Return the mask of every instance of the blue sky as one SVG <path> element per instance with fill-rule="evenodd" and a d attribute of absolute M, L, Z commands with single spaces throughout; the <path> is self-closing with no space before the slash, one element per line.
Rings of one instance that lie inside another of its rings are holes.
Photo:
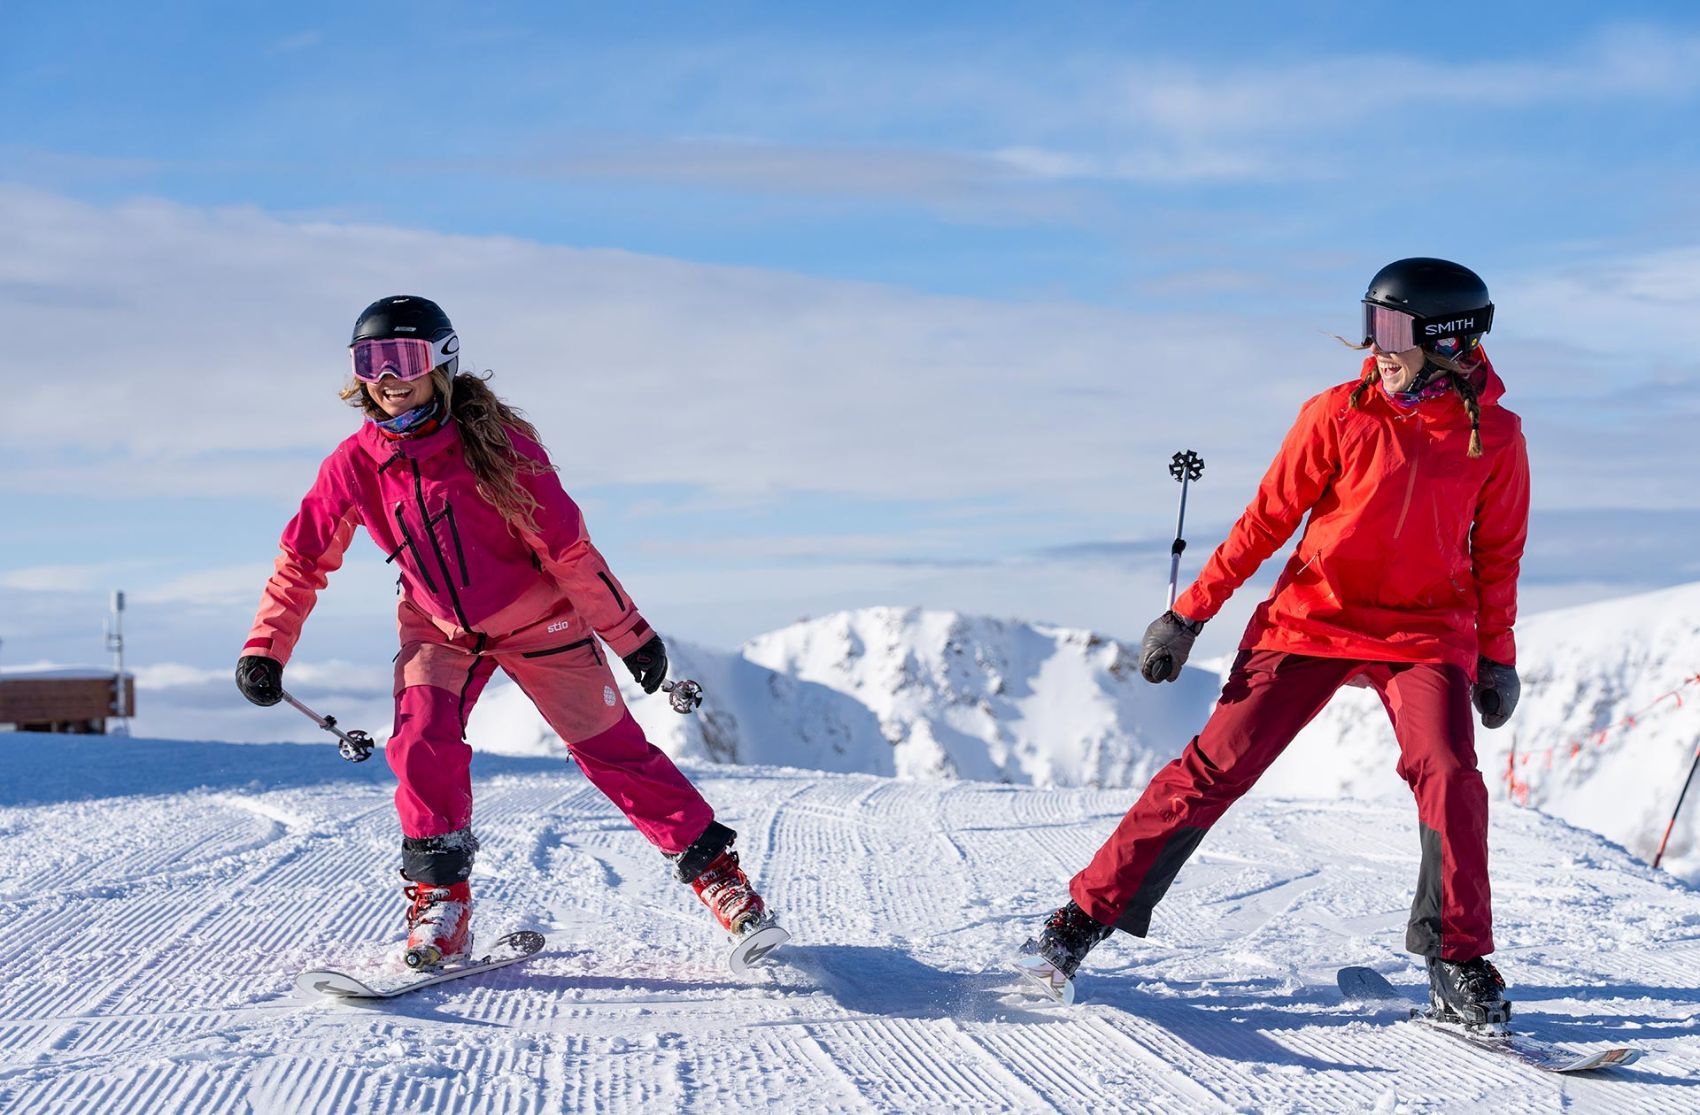
<path fill-rule="evenodd" d="M 213 670 L 238 646 L 282 521 L 351 416 L 335 402 L 349 322 L 372 297 L 404 289 L 437 297 L 457 320 L 470 357 L 537 420 L 604 549 L 663 631 L 725 646 L 801 615 L 860 604 L 921 603 L 1068 622 L 1135 637 L 1160 593 L 1174 493 L 1162 465 L 1176 448 L 1197 447 L 1211 464 L 1193 505 L 1198 556 L 1237 513 L 1301 400 L 1356 370 L 1326 332 L 1350 330 L 1366 278 L 1386 260 L 1416 253 L 1457 257 L 1486 275 L 1501 309 L 1491 348 L 1531 433 L 1539 524 L 1529 568 L 1530 601 L 1546 606 L 1699 577 L 1700 509 L 1693 487 L 1700 370 L 1690 336 L 1700 305 L 1700 16 L 1691 5 L 1431 4 L 1402 11 L 1356 4 L 310 5 L 67 4 L 9 12 L 0 57 L 0 322 L 13 342 L 0 427 L 0 635 L 5 663 L 88 660 L 103 592 L 128 586 L 140 602 L 150 660 Z M 380 576 L 359 557 L 333 588 L 302 654 L 364 662 L 388 641 Z M 1645 541 L 1614 564 L 1599 553 L 1607 512 L 1612 533 Z M 1235 614 L 1208 636 L 1230 644 Z"/>

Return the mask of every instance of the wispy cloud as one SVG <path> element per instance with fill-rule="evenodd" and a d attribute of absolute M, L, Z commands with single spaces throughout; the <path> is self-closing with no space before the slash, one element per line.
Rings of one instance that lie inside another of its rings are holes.
<path fill-rule="evenodd" d="M 969 52 L 924 44 L 898 58 L 851 44 L 757 40 L 717 42 L 634 60 L 619 54 L 587 62 L 588 71 L 562 84 L 593 79 L 627 138 L 617 145 L 573 134 L 563 141 L 573 154 L 509 165 L 529 172 L 692 181 L 771 192 L 910 196 L 935 203 L 942 193 L 1063 183 L 1132 183 L 1156 186 L 1217 182 L 1278 181 L 1338 176 L 1379 136 L 1405 136 L 1452 122 L 1468 118 L 1472 138 L 1523 111 L 1565 106 L 1643 105 L 1644 110 L 1677 112 L 1700 92 L 1700 34 L 1656 25 L 1616 25 L 1542 52 L 1439 59 L 1426 52 L 1388 50 L 1303 57 L 1281 62 L 1215 57 L 1199 60 L 1075 45 L 1059 55 L 1003 48 Z M 1377 90 L 1421 90 L 1422 113 L 1405 101 L 1376 95 Z M 640 122 L 648 114 L 670 118 L 667 133 Z"/>
<path fill-rule="evenodd" d="M 119 574 L 126 572 L 133 572 L 139 563 L 119 561 L 88 563 L 43 565 L 17 569 L 0 574 L 0 588 L 34 592 L 84 592 L 108 587 Z"/>
<path fill-rule="evenodd" d="M 321 44 L 325 37 L 322 31 L 314 30 L 307 30 L 277 39 L 271 45 L 269 49 L 272 54 L 284 54 L 297 52 L 313 48 Z"/>
<path fill-rule="evenodd" d="M 347 324 L 356 309 L 384 290 L 425 290 L 443 301 L 460 322 L 469 360 L 498 369 L 496 386 L 533 411 L 568 464 L 574 486 L 691 484 L 720 499 L 800 492 L 926 500 L 1000 499 L 1012 512 L 1066 512 L 1119 504 L 1160 519 L 1170 493 L 1127 489 L 1120 475 L 1173 451 L 1173 415 L 1208 407 L 1210 443 L 1274 446 L 1303 395 L 1353 370 L 1323 331 L 1332 321 L 1144 312 L 1052 302 L 1017 303 L 923 295 L 895 288 L 601 251 L 376 226 L 293 223 L 252 209 L 204 210 L 149 200 L 104 208 L 18 188 L 0 190 L 0 286 L 24 294 L 0 303 L 11 361 L 33 373 L 11 387 L 0 430 L 13 457 L 0 488 L 172 495 L 304 489 L 319 455 L 349 430 L 354 417 L 333 393 L 343 381 Z M 1667 410 L 1673 389 L 1698 374 L 1686 328 L 1700 313 L 1700 248 L 1685 246 L 1495 279 L 1505 327 L 1494 352 L 1511 358 L 1514 404 L 1534 406 L 1557 388 L 1570 404 L 1621 392 Z M 1649 474 L 1682 455 L 1692 440 L 1669 414 L 1662 425 L 1630 431 L 1624 467 Z M 1311 357 L 1252 376 L 1271 348 Z M 1568 418 L 1585 425 L 1610 418 L 1569 407 Z M 1572 370 L 1547 364 L 1557 337 Z M 1584 469 L 1555 448 L 1554 471 Z M 647 449 L 630 453 L 634 425 Z"/>
<path fill-rule="evenodd" d="M 528 407 L 571 467 L 574 483 L 669 484 L 683 476 L 714 493 L 781 489 L 939 500 L 992 492 L 1049 507 L 1086 504 L 1116 488 L 1106 479 L 1186 392 L 1176 377 L 1129 378 L 1126 354 L 1137 351 L 1144 367 L 1232 368 L 1257 347 L 1255 330 L 1213 323 L 1214 343 L 1202 353 L 1187 340 L 1203 323 L 1067 304 L 1016 304 L 922 295 L 893 288 L 629 255 L 371 226 L 295 225 L 252 210 L 206 211 L 154 201 L 103 208 L 16 189 L 0 191 L 0 283 L 45 293 L 32 304 L 0 303 L 14 362 L 32 369 L 0 416 L 0 435 L 16 455 L 0 486 L 68 485 L 164 495 L 228 492 L 233 482 L 304 489 L 316 458 L 352 427 L 353 415 L 333 394 L 344 379 L 346 332 L 353 313 L 381 291 L 422 290 L 439 297 L 460 322 L 468 359 L 499 369 L 496 386 Z M 1102 405 L 1084 414 L 1069 390 L 1100 389 Z M 1243 421 L 1272 428 L 1268 414 L 1248 412 Z M 77 387 L 79 406 L 64 406 L 66 385 Z M 647 451 L 629 452 L 635 428 Z"/>

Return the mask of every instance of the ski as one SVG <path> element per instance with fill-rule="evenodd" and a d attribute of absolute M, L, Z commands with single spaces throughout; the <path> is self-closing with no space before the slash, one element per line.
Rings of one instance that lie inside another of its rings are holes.
<path fill-rule="evenodd" d="M 1630 1065 L 1641 1057 L 1643 1051 L 1630 1047 L 1614 1047 L 1588 1054 L 1580 1054 L 1556 1044 L 1509 1032 L 1502 1034 L 1470 1029 L 1462 1024 L 1435 1019 L 1378 973 L 1366 967 L 1354 966 L 1341 969 L 1337 975 L 1337 983 L 1344 998 L 1350 1002 L 1394 1004 L 1407 1007 L 1411 1021 L 1479 1049 L 1501 1055 L 1542 1071 L 1557 1073 L 1581 1072 Z"/>
<path fill-rule="evenodd" d="M 362 979 L 335 969 L 319 969 L 302 972 L 295 983 L 300 990 L 327 997 L 349 999 L 388 999 L 437 984 L 501 967 L 527 959 L 543 947 L 545 940 L 541 934 L 530 931 L 520 931 L 501 937 L 490 951 L 478 957 L 452 961 L 418 972 L 395 973 L 385 972 Z"/>
<path fill-rule="evenodd" d="M 1037 942 L 1030 938 L 1010 962 L 1012 967 L 1030 983 L 1050 999 L 1064 1005 L 1073 1005 L 1076 991 L 1074 981 L 1040 953 Z"/>
<path fill-rule="evenodd" d="M 790 937 L 789 933 L 775 922 L 767 919 L 736 938 L 727 958 L 728 969 L 735 974 L 742 974 L 766 962 L 771 954 L 786 943 Z"/>

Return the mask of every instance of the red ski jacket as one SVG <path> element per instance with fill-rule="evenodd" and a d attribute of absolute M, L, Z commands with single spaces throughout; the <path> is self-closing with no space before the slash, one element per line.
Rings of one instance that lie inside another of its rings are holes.
<path fill-rule="evenodd" d="M 355 527 L 361 525 L 399 570 L 403 595 L 447 634 L 503 635 L 552 615 L 550 631 L 584 638 L 586 623 L 622 657 L 643 645 L 653 634 L 590 540 L 579 508 L 563 489 L 542 447 L 513 430 L 509 435 L 516 450 L 546 470 L 519 473 L 519 481 L 538 500 L 536 533 L 513 525 L 477 492 L 477 477 L 466 462 L 458 425 L 451 420 L 431 434 L 391 441 L 368 421 L 330 454 L 281 539 L 281 550 L 244 650 L 286 663 L 327 576 L 340 566 Z"/>
<path fill-rule="evenodd" d="M 1308 512 L 1309 524 L 1269 597 L 1256 611 L 1240 647 L 1375 661 L 1455 663 L 1474 675 L 1478 655 L 1515 665 L 1516 584 L 1527 532 L 1529 481 L 1526 447 L 1518 416 L 1498 404 L 1505 387 L 1480 351 L 1472 376 L 1478 391 L 1483 456 L 1469 458 L 1470 421 L 1462 399 L 1453 391 L 1406 409 L 1396 406 L 1378 386 L 1366 390 L 1360 410 L 1347 402 L 1357 381 L 1333 387 L 1306 402 L 1253 500 L 1173 609 L 1185 617 L 1203 621 L 1215 615 L 1235 589 L 1290 538 Z"/>

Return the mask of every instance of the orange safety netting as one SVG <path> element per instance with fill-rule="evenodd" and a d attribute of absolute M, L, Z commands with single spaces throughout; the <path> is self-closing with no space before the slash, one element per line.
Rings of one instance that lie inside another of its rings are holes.
<path fill-rule="evenodd" d="M 1655 713 L 1683 707 L 1685 690 L 1700 685 L 1700 674 L 1684 678 L 1675 688 L 1664 693 L 1642 708 L 1596 730 L 1587 737 L 1587 743 L 1577 740 L 1519 754 L 1514 743 L 1509 754 L 1504 777 L 1511 800 L 1520 805 L 1529 805 L 1530 784 L 1519 776 L 1519 771 L 1534 762 L 1543 764 L 1543 769 L 1551 770 L 1556 758 L 1573 761 L 1588 745 L 1603 746 L 1611 734 L 1622 729 L 1635 727 L 1641 720 Z"/>

